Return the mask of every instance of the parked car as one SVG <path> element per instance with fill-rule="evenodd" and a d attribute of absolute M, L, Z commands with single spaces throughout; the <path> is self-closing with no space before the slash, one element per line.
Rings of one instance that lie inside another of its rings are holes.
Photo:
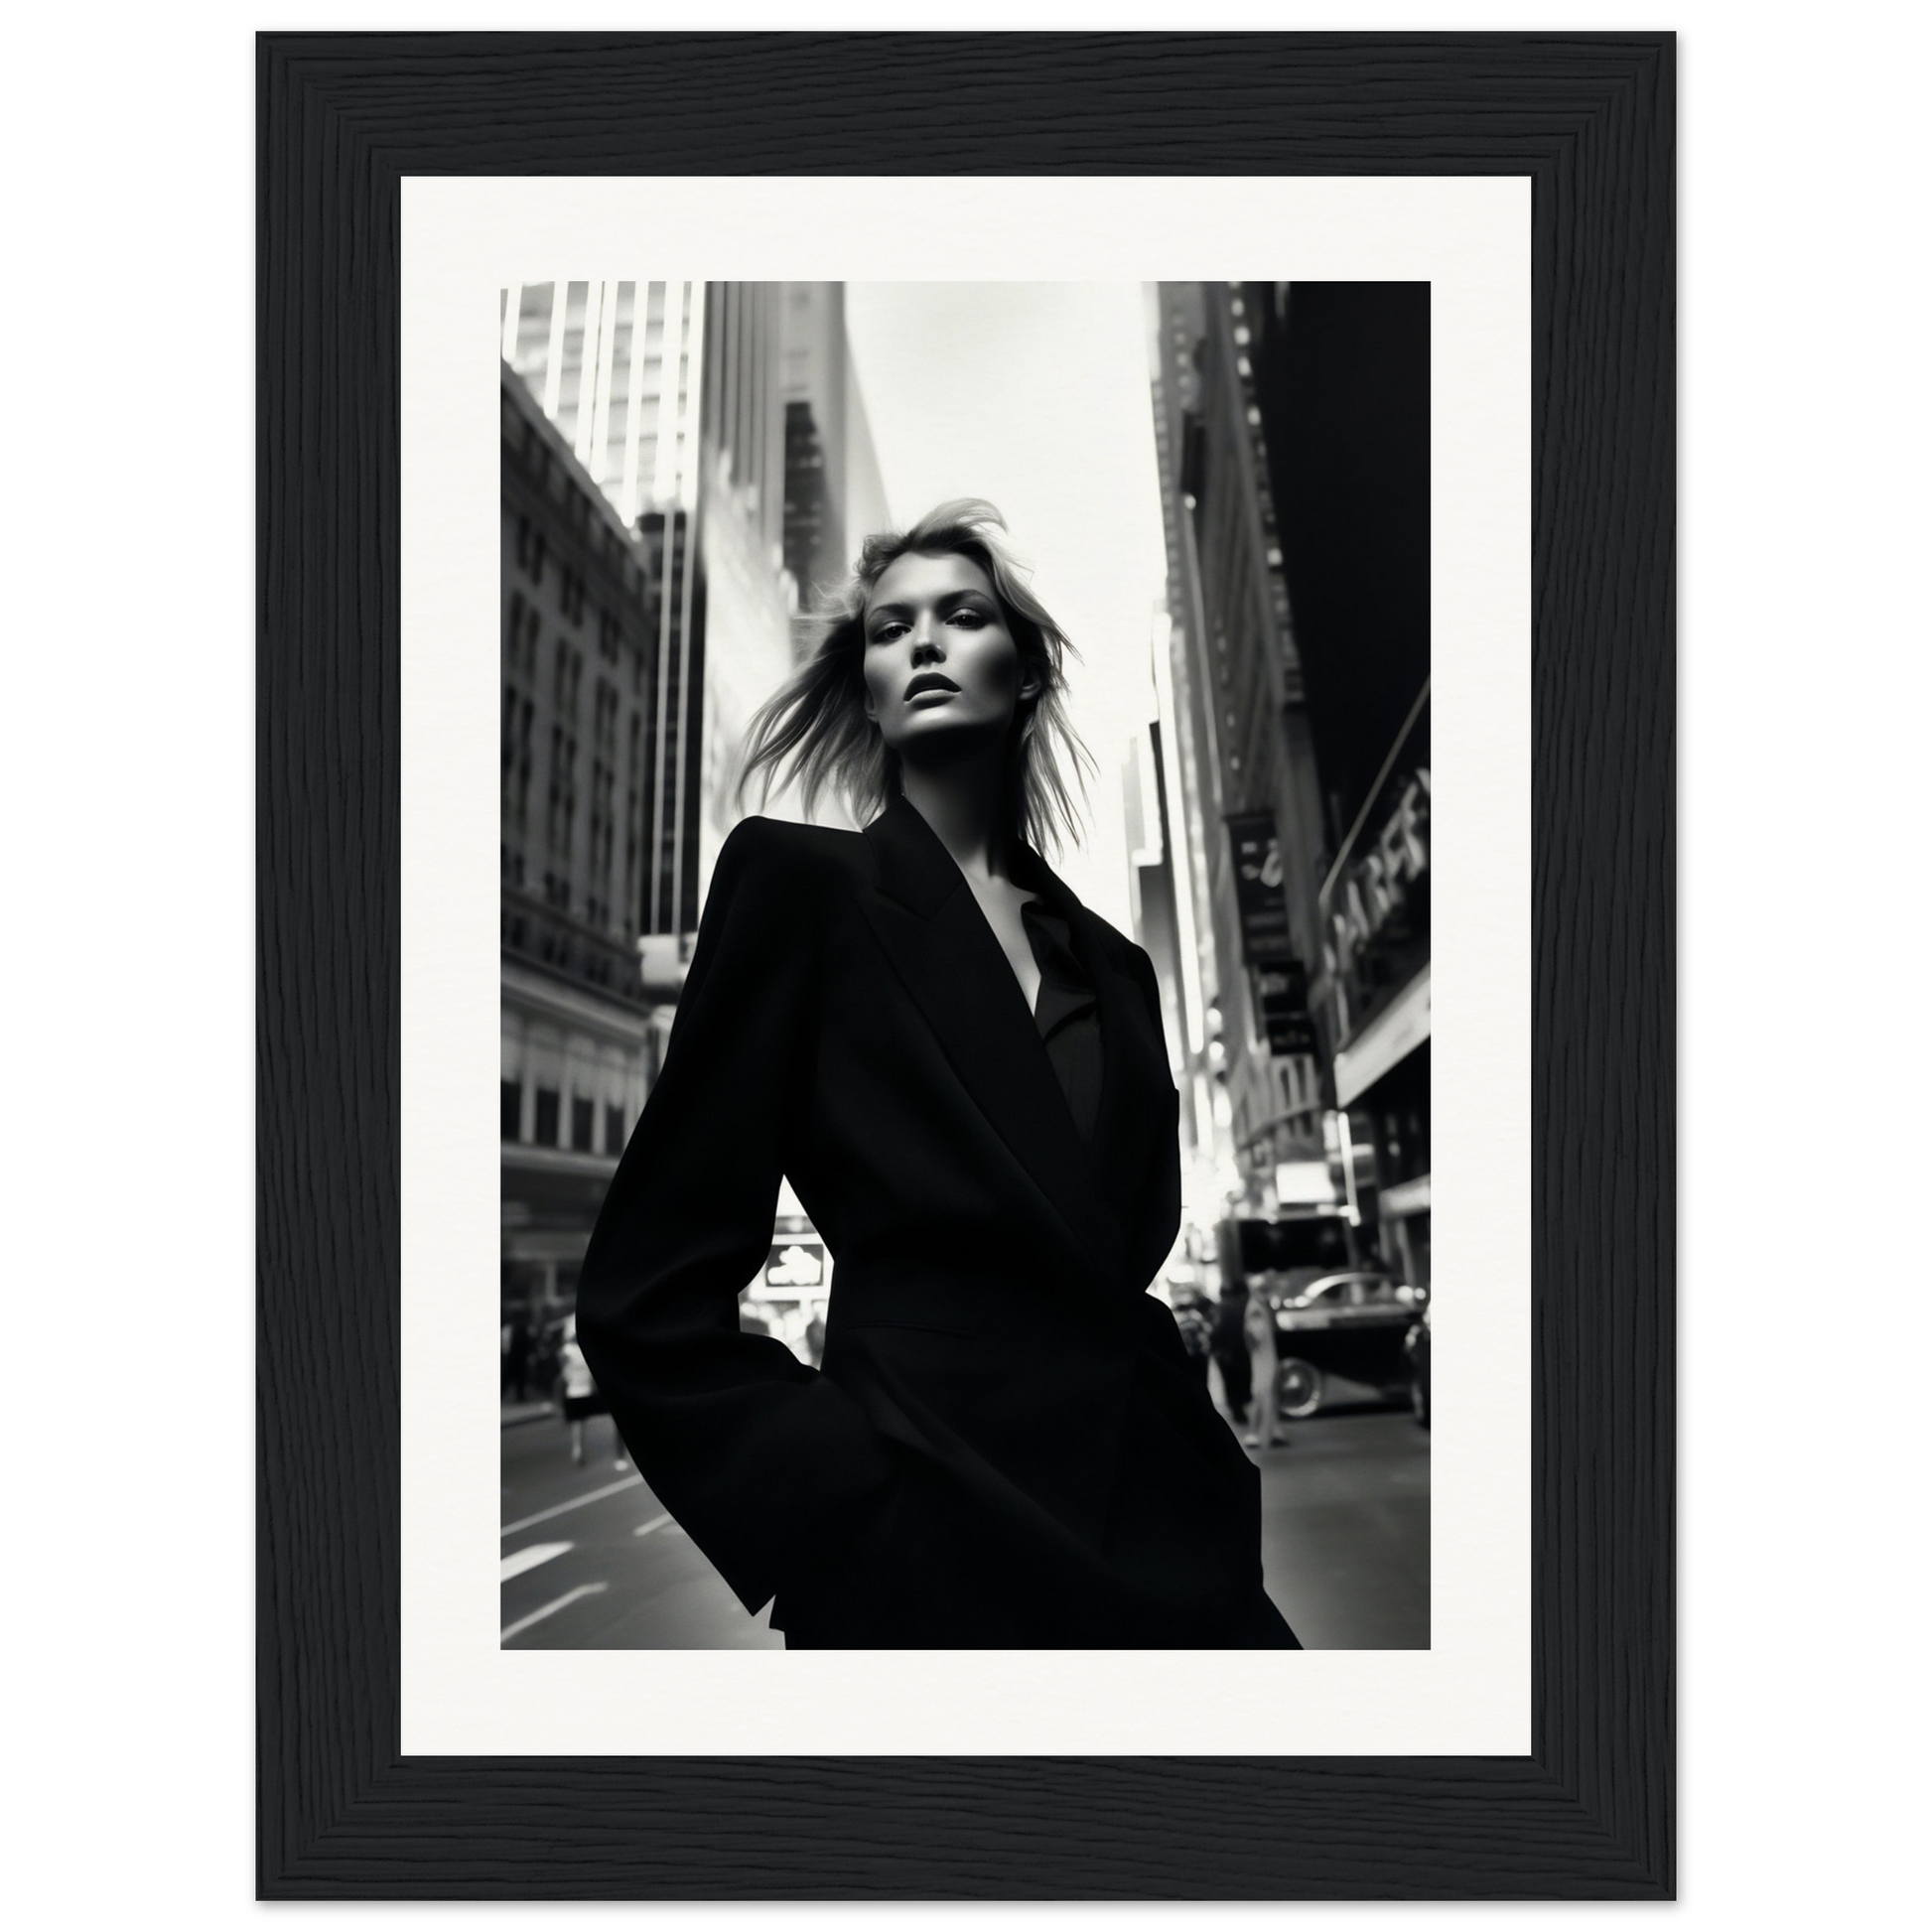
<path fill-rule="evenodd" d="M 1373 1271 L 1346 1271 L 1319 1276 L 1299 1286 L 1288 1276 L 1268 1292 L 1275 1312 L 1281 1368 L 1281 1414 L 1303 1419 L 1317 1412 L 1325 1400 L 1329 1375 L 1371 1386 L 1392 1399 L 1412 1400 L 1414 1373 L 1406 1338 L 1427 1303 L 1428 1292 Z"/>

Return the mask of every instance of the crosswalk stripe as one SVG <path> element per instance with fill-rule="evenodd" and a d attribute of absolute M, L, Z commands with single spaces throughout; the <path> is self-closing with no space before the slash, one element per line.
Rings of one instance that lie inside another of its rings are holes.
<path fill-rule="evenodd" d="M 501 1559 L 500 1582 L 505 1583 L 565 1553 L 575 1547 L 570 1541 L 530 1545 Z"/>
<path fill-rule="evenodd" d="M 498 1535 L 505 1537 L 606 1497 L 642 1484 L 642 1476 L 632 1474 L 563 1503 L 534 1513 L 503 1526 Z"/>
<path fill-rule="evenodd" d="M 647 1535 L 670 1524 L 672 1520 L 668 1514 L 661 1514 L 637 1526 L 633 1531 L 633 1536 L 640 1537 Z"/>
<path fill-rule="evenodd" d="M 605 1591 L 609 1586 L 603 1582 L 595 1582 L 580 1586 L 525 1616 L 502 1628 L 498 1643 L 506 1643 L 531 1627 L 585 1596 Z"/>

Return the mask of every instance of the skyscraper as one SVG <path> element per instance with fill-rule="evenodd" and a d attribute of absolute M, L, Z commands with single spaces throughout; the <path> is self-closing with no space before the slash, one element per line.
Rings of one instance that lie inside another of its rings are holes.
<path fill-rule="evenodd" d="M 695 507 L 699 397 L 706 285 L 684 282 L 578 282 L 518 283 L 502 294 L 502 357 L 517 373 L 626 527 L 645 511 Z"/>
<path fill-rule="evenodd" d="M 733 787 L 750 715 L 795 665 L 797 618 L 814 585 L 842 574 L 860 534 L 885 522 L 885 501 L 844 330 L 842 284 L 614 282 L 522 283 L 502 296 L 503 353 L 621 520 L 641 532 L 659 585 L 654 773 L 643 906 L 647 981 L 674 992 L 718 848 L 739 814 Z"/>
<path fill-rule="evenodd" d="M 785 490 L 784 561 L 805 609 L 811 608 L 814 591 L 845 576 L 864 537 L 888 525 L 885 494 L 844 328 L 844 286 L 837 283 L 785 284 L 782 391 L 785 413 Z"/>
<path fill-rule="evenodd" d="M 1242 295 L 1219 284 L 1161 284 L 1150 299 L 1157 451 L 1170 562 L 1168 662 L 1156 667 L 1164 721 L 1194 804 L 1191 879 L 1205 1005 L 1204 1103 L 1256 1205 L 1270 1200 L 1276 1168 L 1322 1152 L 1323 1090 L 1306 1004 L 1307 964 L 1317 942 L 1314 909 L 1322 843 L 1318 781 L 1253 380 Z"/>

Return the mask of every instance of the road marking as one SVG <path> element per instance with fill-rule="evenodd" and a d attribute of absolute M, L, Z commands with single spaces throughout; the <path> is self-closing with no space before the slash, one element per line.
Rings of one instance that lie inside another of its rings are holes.
<path fill-rule="evenodd" d="M 498 1643 L 506 1643 L 518 1635 L 582 1597 L 604 1591 L 609 1587 L 603 1581 L 580 1586 L 533 1612 L 502 1628 Z"/>
<path fill-rule="evenodd" d="M 667 1514 L 662 1514 L 639 1525 L 633 1530 L 633 1536 L 642 1537 L 671 1524 L 672 1518 Z"/>
<path fill-rule="evenodd" d="M 575 1546 L 569 1542 L 557 1542 L 532 1545 L 502 1558 L 499 1581 L 505 1583 L 565 1553 Z"/>
<path fill-rule="evenodd" d="M 642 1484 L 643 1478 L 635 1472 L 628 1476 L 598 1488 L 572 1500 L 535 1513 L 503 1526 L 499 1537 L 505 1537 L 606 1497 Z"/>

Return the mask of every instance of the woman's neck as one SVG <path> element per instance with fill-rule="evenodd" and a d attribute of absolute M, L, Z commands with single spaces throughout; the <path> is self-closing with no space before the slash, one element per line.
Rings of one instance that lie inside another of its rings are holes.
<path fill-rule="evenodd" d="M 1005 784 L 1002 763 L 983 760 L 956 760 L 940 766 L 901 765 L 900 789 L 969 880 L 1003 880 L 1011 878 L 1005 814 Z"/>

